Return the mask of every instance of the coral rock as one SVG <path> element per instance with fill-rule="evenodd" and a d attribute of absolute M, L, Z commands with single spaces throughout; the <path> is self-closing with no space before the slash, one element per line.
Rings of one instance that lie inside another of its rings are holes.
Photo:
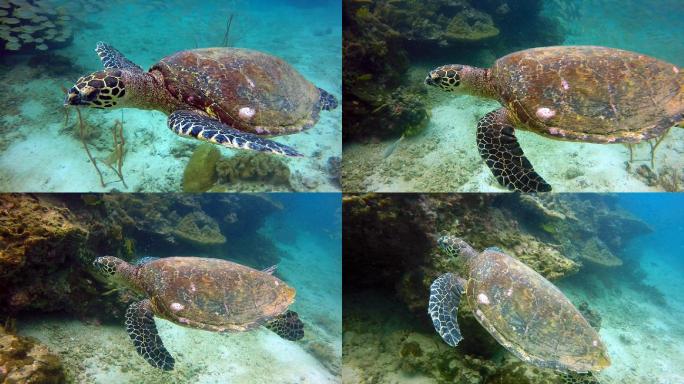
<path fill-rule="evenodd" d="M 61 362 L 58 356 L 49 352 L 47 348 L 33 339 L 10 334 L 6 333 L 0 326 L 0 382 L 7 384 L 18 384 L 22 383 L 43 384 L 61 384 L 65 382 L 65 376 Z"/>
<path fill-rule="evenodd" d="M 204 192 L 210 189 L 216 183 L 218 176 L 216 169 L 216 165 L 221 156 L 219 149 L 213 144 L 205 143 L 198 146 L 193 153 L 184 171 L 183 175 L 182 188 L 184 192 Z"/>

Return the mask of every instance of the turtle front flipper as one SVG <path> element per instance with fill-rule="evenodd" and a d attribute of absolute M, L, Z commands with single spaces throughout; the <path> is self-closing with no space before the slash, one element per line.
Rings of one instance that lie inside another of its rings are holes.
<path fill-rule="evenodd" d="M 450 273 L 446 273 L 435 280 L 430 287 L 430 292 L 428 312 L 433 322 L 434 328 L 447 344 L 454 347 L 462 340 L 457 320 L 458 307 L 460 302 L 461 295 L 464 291 L 465 281 L 455 275 Z"/>
<path fill-rule="evenodd" d="M 303 323 L 299 318 L 296 312 L 289 310 L 284 313 L 276 317 L 266 324 L 265 327 L 277 334 L 282 338 L 292 341 L 296 341 L 302 339 L 304 335 L 303 327 Z"/>
<path fill-rule="evenodd" d="M 188 110 L 174 111 L 169 117 L 168 124 L 169 128 L 178 135 L 184 136 L 188 136 L 218 144 L 230 148 L 244 149 L 278 154 L 293 157 L 299 157 L 304 156 L 292 148 L 274 141 L 266 139 L 250 133 L 244 132 L 234 129 L 223 123 L 210 117 L 194 111 Z"/>
<path fill-rule="evenodd" d="M 102 62 L 104 68 L 128 69 L 143 72 L 142 68 L 126 58 L 123 54 L 105 42 L 97 42 L 95 50 Z"/>
<path fill-rule="evenodd" d="M 508 112 L 505 107 L 488 113 L 478 122 L 477 133 L 477 141 L 479 153 L 499 183 L 511 190 L 525 192 L 546 192 L 551 191 L 551 186 L 538 174 L 534 170 L 531 164 L 524 154 L 515 136 L 515 130 L 509 118 Z"/>
<path fill-rule="evenodd" d="M 173 370 L 175 361 L 164 346 L 162 341 L 158 334 L 156 326 L 153 317 L 153 313 L 150 300 L 147 299 L 142 301 L 133 303 L 129 306 L 126 312 L 126 319 L 125 323 L 127 332 L 134 344 L 138 353 L 150 364 L 155 367 L 164 370 Z"/>

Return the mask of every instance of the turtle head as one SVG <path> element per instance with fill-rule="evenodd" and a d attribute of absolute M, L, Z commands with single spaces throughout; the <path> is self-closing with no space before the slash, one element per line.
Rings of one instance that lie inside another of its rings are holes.
<path fill-rule="evenodd" d="M 439 237 L 438 242 L 439 248 L 446 253 L 449 257 L 457 257 L 461 256 L 469 259 L 477 255 L 477 252 L 466 242 L 462 239 L 458 237 L 451 235 L 447 235 Z"/>
<path fill-rule="evenodd" d="M 125 85 L 124 78 L 126 74 L 126 70 L 108 68 L 80 78 L 73 87 L 69 89 L 66 95 L 64 103 L 65 106 L 84 106 L 101 109 L 110 108 L 121 107 L 126 98 L 127 91 Z"/>
<path fill-rule="evenodd" d="M 491 86 L 487 80 L 489 75 L 488 70 L 471 66 L 455 64 L 451 64 L 438 67 L 429 72 L 425 80 L 426 85 L 437 87 L 446 92 L 461 94 L 470 94 L 491 97 L 493 92 Z"/>
<path fill-rule="evenodd" d="M 94 260 L 93 265 L 100 273 L 107 278 L 113 278 L 121 273 L 121 272 L 130 267 L 130 264 L 116 257 L 110 256 L 102 256 L 104 257 L 99 257 Z"/>
<path fill-rule="evenodd" d="M 461 84 L 462 74 L 464 66 L 455 64 L 449 65 L 441 66 L 429 72 L 425 80 L 425 84 L 428 85 L 438 87 L 447 92 L 454 92 L 458 91 Z"/>

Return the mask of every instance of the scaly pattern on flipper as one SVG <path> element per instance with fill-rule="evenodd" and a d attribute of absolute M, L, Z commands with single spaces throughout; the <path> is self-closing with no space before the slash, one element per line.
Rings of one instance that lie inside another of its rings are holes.
<path fill-rule="evenodd" d="M 284 313 L 276 317 L 264 326 L 277 334 L 282 338 L 293 341 L 299 340 L 303 338 L 304 334 L 302 321 L 299 318 L 296 312 L 289 310 Z"/>
<path fill-rule="evenodd" d="M 524 154 L 518 143 L 513 126 L 508 118 L 508 111 L 502 108 L 488 113 L 478 122 L 477 133 L 477 142 L 480 155 L 486 163 L 499 183 L 505 186 L 510 190 L 525 192 L 546 192 L 551 191 L 551 186 L 538 174 L 534 170 L 531 164 Z"/>
<path fill-rule="evenodd" d="M 98 42 L 95 49 L 103 64 L 104 68 L 108 68 L 129 69 L 143 72 L 142 68 L 126 58 L 123 54 L 105 42 Z"/>
<path fill-rule="evenodd" d="M 299 157 L 304 156 L 290 147 L 258 136 L 253 134 L 236 130 L 221 122 L 205 115 L 189 110 L 175 111 L 169 116 L 168 125 L 173 132 L 179 135 L 188 136 L 218 144 L 226 147 L 266 152 L 293 157 Z"/>
<path fill-rule="evenodd" d="M 456 275 L 450 273 L 446 273 L 435 280 L 430 287 L 430 292 L 428 312 L 433 322 L 434 328 L 448 345 L 455 347 L 462 339 L 457 321 L 458 306 L 460 302 L 460 298 L 464 288 Z"/>
<path fill-rule="evenodd" d="M 149 363 L 153 366 L 165 370 L 173 370 L 175 361 L 164 346 L 162 341 L 158 334 L 151 307 L 151 301 L 148 299 L 131 304 L 126 311 L 126 319 L 125 323 L 127 332 L 134 344 L 137 352 Z"/>

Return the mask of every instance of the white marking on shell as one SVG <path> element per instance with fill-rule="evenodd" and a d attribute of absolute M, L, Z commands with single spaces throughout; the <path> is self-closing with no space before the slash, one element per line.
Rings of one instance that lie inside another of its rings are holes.
<path fill-rule="evenodd" d="M 173 302 L 170 306 L 171 308 L 174 312 L 182 311 L 181 310 L 185 308 L 184 307 L 182 304 Z"/>
<path fill-rule="evenodd" d="M 677 74 L 679 73 L 679 69 L 675 66 L 673 66 L 673 72 Z"/>
<path fill-rule="evenodd" d="M 487 295 L 483 293 L 479 293 L 477 297 L 478 303 L 488 305 L 486 304 L 490 304 L 490 302 Z"/>
<path fill-rule="evenodd" d="M 561 84 L 564 90 L 568 90 L 570 87 L 568 82 L 564 79 L 562 79 Z"/>
<path fill-rule="evenodd" d="M 239 109 L 239 117 L 244 120 L 249 120 L 255 115 L 255 111 L 253 108 L 249 107 L 244 107 Z"/>
<path fill-rule="evenodd" d="M 511 296 L 513 292 L 512 288 L 509 288 L 506 292 L 506 296 L 509 297 Z"/>
<path fill-rule="evenodd" d="M 597 340 L 593 340 L 592 343 L 593 346 L 596 347 L 598 346 L 598 342 Z"/>
<path fill-rule="evenodd" d="M 277 280 L 273 283 L 275 283 L 275 286 L 279 286 L 279 282 Z"/>
<path fill-rule="evenodd" d="M 254 88 L 255 86 L 254 82 L 249 78 L 247 77 L 245 77 L 248 83 L 251 88 Z"/>
<path fill-rule="evenodd" d="M 553 110 L 549 108 L 545 107 L 540 107 L 542 108 L 538 108 L 536 112 L 536 116 L 542 120 L 547 120 L 555 116 L 556 112 Z"/>
<path fill-rule="evenodd" d="M 196 291 L 196 287 L 193 282 L 192 284 L 191 282 L 190 287 L 191 292 L 195 292 Z"/>

